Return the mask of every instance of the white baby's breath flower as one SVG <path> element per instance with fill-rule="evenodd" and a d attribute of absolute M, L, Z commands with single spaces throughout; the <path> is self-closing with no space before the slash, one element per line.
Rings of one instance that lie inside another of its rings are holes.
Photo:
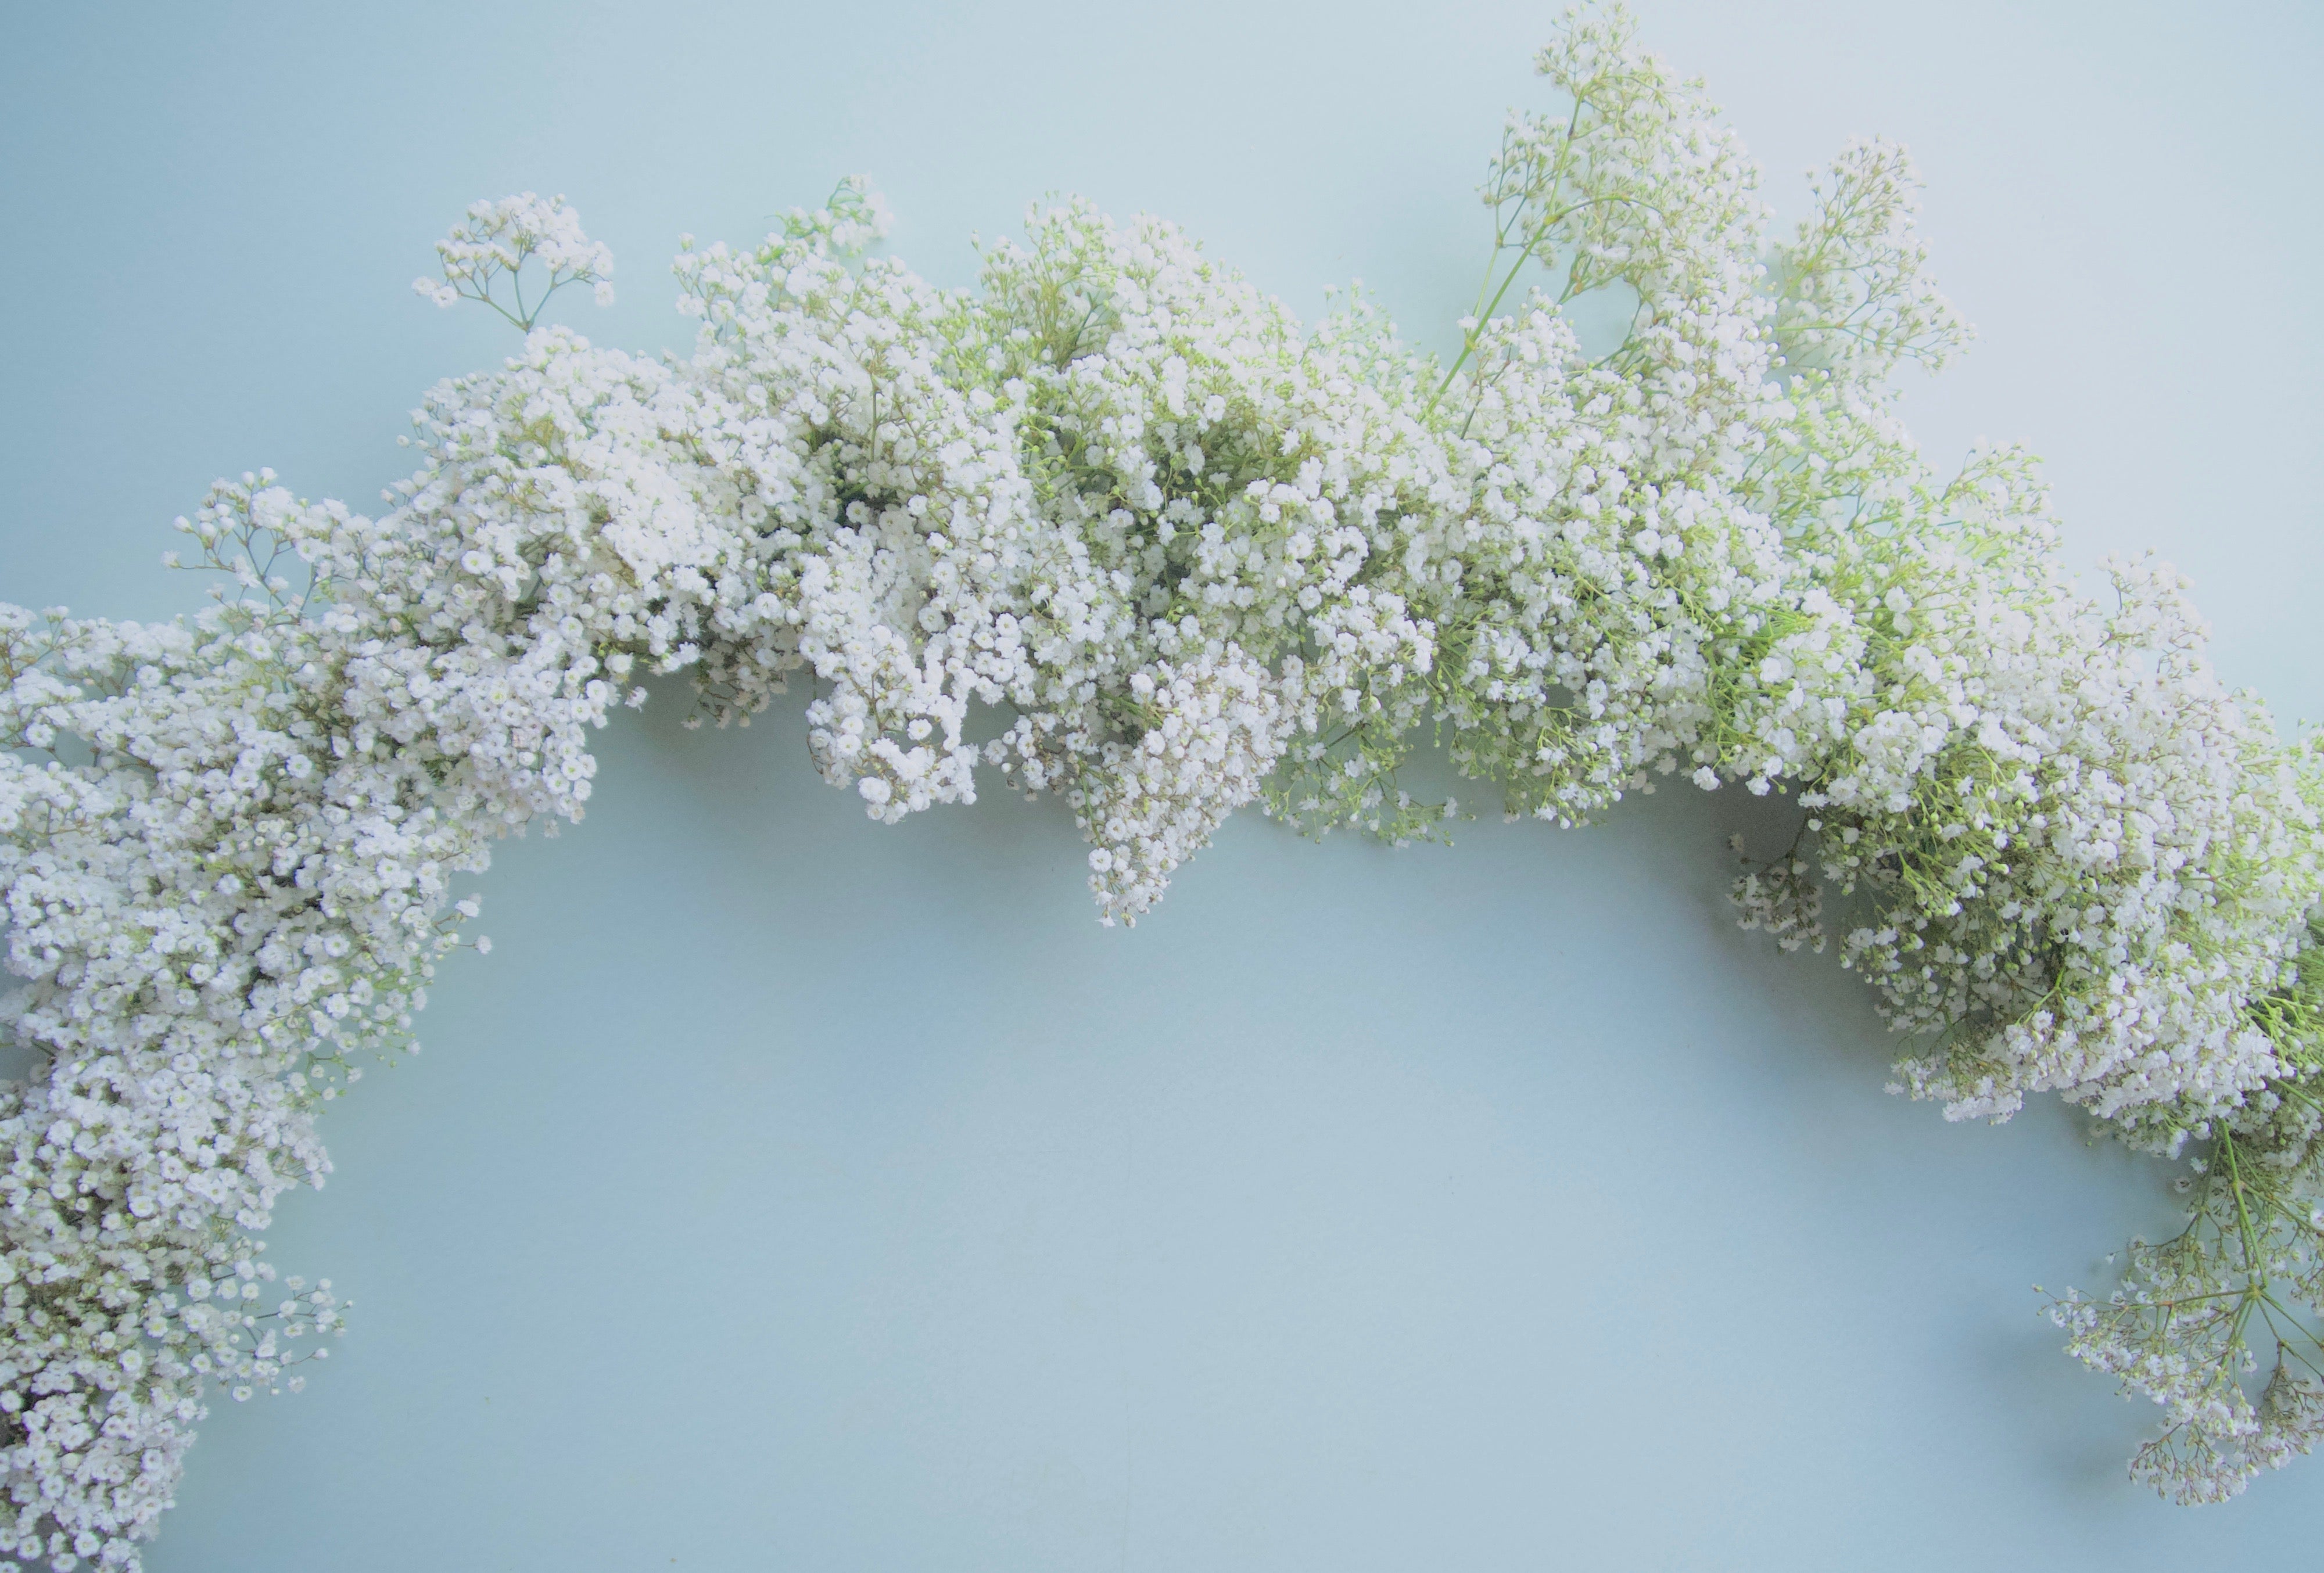
<path fill-rule="evenodd" d="M 610 304 L 612 260 L 559 198 L 478 202 L 443 242 L 427 299 L 483 300 L 528 332 L 504 366 L 437 385 L 414 419 L 420 463 L 379 519 L 297 499 L 265 471 L 219 483 L 181 530 L 221 584 L 199 618 L 145 626 L 0 606 L 0 888 L 11 972 L 0 1027 L 43 1069 L 0 1090 L 0 1559 L 78 1555 L 128 1569 L 173 1492 L 207 1393 L 298 1387 L 347 1309 L 325 1282 L 275 1301 L 262 1234 L 283 1190 L 329 1172 L 314 1116 L 362 1075 L 355 1056 L 400 1051 L 476 898 L 450 896 L 502 835 L 582 818 L 595 785 L 592 735 L 654 675 L 688 674 L 707 720 L 746 722 L 803 673 L 812 757 L 881 822 L 974 797 L 982 779 L 1062 798 L 1083 831 L 1101 920 L 1133 923 L 1233 811 L 1250 803 L 1309 833 L 1356 828 L 1394 842 L 1446 835 L 1459 806 L 1420 800 L 1397 774 L 1423 722 L 1516 814 L 1574 824 L 1668 775 L 1793 798 L 1799 839 L 1733 884 L 1743 926 L 1821 950 L 1827 885 L 1849 902 L 1840 950 L 1917 1044 L 1899 1083 L 1957 1117 L 2000 1118 L 2053 1090 L 2146 1148 L 2206 1152 L 2183 1241 L 2135 1250 L 2122 1298 L 2055 1303 L 2074 1353 L 2164 1405 L 2167 1430 L 2139 1471 L 2186 1498 L 2222 1495 L 2324 1435 L 2324 1397 L 2293 1361 L 2250 1395 L 2252 1318 L 2173 1307 L 2260 1306 L 2295 1353 L 2319 1297 L 2324 968 L 2302 966 L 2319 939 L 2324 752 L 2279 740 L 2259 704 L 2218 684 L 2178 576 L 2153 562 L 2114 562 L 2105 603 L 2078 591 L 2031 460 L 1985 449 L 1951 478 L 1932 474 L 1895 417 L 1894 370 L 1942 362 L 1967 333 L 1928 280 L 1902 150 L 1855 143 L 1814 184 L 1810 218 L 1771 247 L 1752 166 L 1698 92 L 1637 47 L 1619 12 L 1576 16 L 1538 61 L 1562 107 L 1510 118 L 1485 186 L 1497 245 L 1452 367 L 1414 354 L 1360 291 L 1308 327 L 1160 219 L 1116 223 L 1084 202 L 1036 207 L 968 294 L 940 291 L 874 249 L 890 217 L 860 179 L 749 247 L 681 243 L 680 299 L 699 326 L 691 359 L 636 359 L 536 320 L 567 282 Z M 1564 309 L 1578 293 L 1620 286 L 1640 303 L 1623 343 L 1586 354 Z"/>

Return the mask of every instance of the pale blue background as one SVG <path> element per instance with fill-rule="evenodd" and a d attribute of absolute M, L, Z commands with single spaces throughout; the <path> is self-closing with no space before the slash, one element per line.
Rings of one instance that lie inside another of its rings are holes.
<path fill-rule="evenodd" d="M 157 1570 L 1141 1569 L 2060 1569 L 2307 1562 L 2324 1518 L 2324 1459 L 2200 1513 L 2166 1508 L 2121 1477 L 2149 1415 L 2061 1357 L 2028 1284 L 2103 1282 L 2102 1255 L 2170 1217 L 2167 1178 L 2047 1107 L 1997 1130 L 1881 1096 L 1887 1045 L 1850 979 L 1727 926 L 1725 835 L 1787 833 L 1782 805 L 1665 794 L 1582 834 L 1480 823 L 1452 852 L 1304 842 L 1238 822 L 1134 934 L 1095 926 L 1069 821 L 1007 797 L 883 830 L 807 771 L 795 713 L 742 733 L 686 733 L 674 689 L 612 733 L 593 814 L 577 834 L 512 844 L 486 884 L 493 956 L 451 966 L 416 1063 L 374 1078 L 328 1123 L 338 1176 L 281 1208 L 275 1256 L 357 1295 L 355 1329 L 306 1394 L 217 1412 L 152 1564 Z M 687 341 L 660 266 L 679 230 L 745 240 L 850 170 L 872 173 L 901 214 L 896 247 L 942 282 L 968 281 L 969 245 L 1052 187 L 1174 216 L 1305 313 L 1326 283 L 1361 274 L 1424 340 L 1467 304 L 1482 241 L 1470 191 L 1552 8 L 1513 5 L 872 5 L 0 6 L 1 598 L 151 616 L 190 596 L 151 564 L 212 474 L 272 463 L 301 492 L 366 501 L 401 469 L 392 439 L 425 383 L 506 353 L 505 329 L 406 292 L 463 203 L 521 187 L 567 192 L 622 261 L 620 307 L 572 313 L 586 332 L 642 348 Z M 1861 130 L 1904 137 L 1923 161 L 1940 273 L 1985 336 L 1967 363 L 1912 401 L 1916 428 L 1949 461 L 1977 434 L 2026 437 L 2050 455 L 2076 554 L 2156 546 L 2193 573 L 2227 672 L 2294 715 L 2324 716 L 2324 667 L 2308 615 L 2323 591 L 2319 21 L 2314 7 L 1664 3 L 1646 8 L 1650 40 L 1712 83 L 1795 214 L 1795 173 Z"/>

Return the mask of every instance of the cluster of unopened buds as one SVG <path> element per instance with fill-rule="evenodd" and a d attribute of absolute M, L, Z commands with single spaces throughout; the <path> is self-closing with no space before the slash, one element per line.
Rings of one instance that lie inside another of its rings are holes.
<path fill-rule="evenodd" d="M 2318 1064 L 2324 980 L 2301 969 L 2317 934 L 2324 759 L 2214 680 L 2178 578 L 2152 562 L 2116 563 L 2105 603 L 2077 591 L 2031 460 L 2000 448 L 1934 474 L 1895 419 L 1893 373 L 1944 361 L 1966 331 L 1926 279 L 1910 165 L 1893 145 L 1853 144 L 1816 181 L 1811 218 L 1771 240 L 1753 166 L 1698 91 L 1637 48 L 1620 13 L 1573 16 L 1541 58 L 1555 111 L 1512 115 L 1484 188 L 1496 241 L 1453 362 L 1411 352 L 1360 295 L 1307 327 L 1159 219 L 1117 224 L 1082 204 L 1037 209 L 970 293 L 940 291 L 872 250 L 885 214 L 859 180 L 752 248 L 686 246 L 676 269 L 699 340 L 690 360 L 635 358 L 535 319 L 565 283 L 610 290 L 611 260 L 559 198 L 481 202 L 443 244 L 430 299 L 482 299 L 527 331 L 504 366 L 438 385 L 415 418 L 420 465 L 379 518 L 297 499 L 266 473 L 220 484 L 182 529 L 223 584 L 200 616 L 157 627 L 0 611 L 0 886 L 13 973 L 4 1026 L 39 1069 L 0 1090 L 0 1566 L 130 1568 L 170 1499 L 206 1393 L 294 1386 L 300 1340 L 339 1329 L 328 1287 L 275 1295 L 258 1236 L 281 1191 L 328 1170 L 313 1120 L 375 1054 L 404 1051 L 436 967 L 477 910 L 456 891 L 502 834 L 582 817 L 594 782 L 591 735 L 658 675 L 689 674 L 702 720 L 745 719 L 802 680 L 814 759 L 885 823 L 1002 784 L 1063 797 L 1084 832 L 1101 918 L 1132 923 L 1230 814 L 1252 804 L 1304 831 L 1437 837 L 1459 814 L 1397 783 L 1425 727 L 1513 813 L 1573 824 L 1666 777 L 1794 798 L 1799 838 L 1737 881 L 1742 919 L 1788 949 L 1838 941 L 1912 1044 L 1899 1082 L 1959 1117 L 2006 1118 L 2030 1092 L 2058 1092 L 2144 1148 L 2202 1154 L 2187 1234 L 2138 1252 L 2120 1293 L 2057 1302 L 2075 1353 L 2163 1404 L 2168 1426 L 2138 1470 L 2187 1499 L 2223 1496 L 2318 1437 Z M 1604 290 L 1637 299 L 1627 336 L 1585 352 L 1569 308 Z M 2264 1337 L 2271 1380 L 2246 1393 Z"/>

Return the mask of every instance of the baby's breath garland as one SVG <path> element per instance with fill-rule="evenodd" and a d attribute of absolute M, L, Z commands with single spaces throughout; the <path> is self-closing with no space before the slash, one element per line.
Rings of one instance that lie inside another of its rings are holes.
<path fill-rule="evenodd" d="M 1483 192 L 1496 224 L 1491 265 L 1452 365 L 1408 351 L 1360 296 L 1308 329 L 1162 221 L 1051 207 L 986 254 L 979 290 L 947 293 L 868 251 L 884 220 L 860 180 L 753 249 L 684 251 L 681 308 L 703 323 L 691 360 L 641 361 L 535 321 L 549 292 L 613 271 L 560 199 L 480 203 L 444 243 L 431 299 L 484 300 L 527 333 L 505 367 L 438 385 L 417 419 L 423 464 L 384 519 L 296 500 L 266 472 L 217 486 L 183 530 L 233 584 L 194 621 L 149 627 L 0 608 L 0 870 L 13 972 L 5 1029 L 37 1068 L 0 1090 L 0 1553 L 53 1568 L 132 1568 L 171 1495 L 207 1389 L 288 1388 L 341 1314 L 328 1285 L 277 1279 L 257 1236 L 281 1191 L 328 1170 L 313 1117 L 360 1073 L 359 1053 L 399 1049 L 472 900 L 447 904 L 499 834 L 581 817 L 595 770 L 587 740 L 648 673 L 691 672 L 710 720 L 746 719 L 805 673 L 814 757 L 881 821 L 974 796 L 979 771 L 1067 801 L 1085 833 L 1102 921 L 1133 921 L 1229 813 L 1253 802 L 1298 829 L 1428 837 L 1457 813 L 1397 786 L 1423 722 L 1515 813 L 1574 824 L 1661 775 L 1797 795 L 1800 840 L 1736 882 L 1744 925 L 1821 949 L 1825 888 L 1850 911 L 1840 946 L 1913 1045 L 1900 1083 L 1955 1117 L 2007 1118 L 2031 1092 L 2057 1091 L 2146 1150 L 2200 1148 L 2186 1232 L 2134 1248 L 2122 1290 L 2054 1302 L 2075 1353 L 2165 1409 L 2133 1471 L 2183 1501 L 2220 1499 L 2324 1433 L 2319 1124 L 2324 983 L 2294 965 L 2319 933 L 2324 758 L 2214 680 L 2179 578 L 2152 561 L 2113 562 L 2107 603 L 2075 591 L 2030 457 L 1997 448 L 1936 475 L 1894 415 L 1894 369 L 1942 363 L 1967 332 L 1926 279 L 1902 150 L 1858 143 L 1815 181 L 1813 216 L 1771 247 L 1753 167 L 1699 93 L 1635 47 L 1619 11 L 1573 16 L 1539 60 L 1559 107 L 1510 117 Z M 1594 291 L 1635 306 L 1619 345 L 1585 355 L 1564 308 Z"/>

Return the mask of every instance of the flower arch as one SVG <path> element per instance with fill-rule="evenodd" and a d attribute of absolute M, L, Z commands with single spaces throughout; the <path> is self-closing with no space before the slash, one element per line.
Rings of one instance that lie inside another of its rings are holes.
<path fill-rule="evenodd" d="M 2312 1316 L 2324 1293 L 2315 1144 L 2324 987 L 2299 966 L 2319 927 L 2324 760 L 2214 678 L 2177 575 L 2153 561 L 2112 562 L 2109 603 L 2075 591 L 2032 459 L 2000 448 L 1935 474 L 1895 417 L 1894 371 L 1944 363 L 1967 331 L 1928 280 L 1903 150 L 1853 143 L 1816 183 L 1812 217 L 1771 244 L 1753 166 L 1699 91 L 1638 49 L 1620 12 L 1573 17 L 1539 59 L 1557 107 L 1510 117 L 1484 185 L 1494 247 L 1451 364 L 1409 351 L 1360 294 L 1305 326 L 1160 219 L 1116 224 L 1083 203 L 1036 209 L 969 293 L 937 290 L 872 249 L 886 219 L 860 180 L 751 249 L 687 247 L 676 268 L 699 338 L 689 360 L 644 361 L 540 321 L 566 284 L 610 299 L 612 261 L 559 198 L 480 202 L 442 244 L 430 299 L 483 301 L 527 336 L 503 367 L 438 384 L 418 418 L 419 467 L 382 519 L 297 499 L 264 471 L 218 485 L 182 529 L 227 584 L 196 620 L 150 626 L 0 609 L 0 871 L 14 973 L 5 1026 L 38 1072 L 0 1090 L 1 1553 L 126 1568 L 169 1502 L 207 1390 L 297 1386 L 308 1341 L 343 1326 L 331 1286 L 278 1278 L 259 1237 L 281 1191 L 328 1170 L 314 1122 L 374 1052 L 395 1053 L 475 904 L 456 889 L 503 834 L 582 817 L 595 772 L 589 737 L 654 674 L 690 673 L 705 721 L 742 722 L 801 678 L 816 765 L 883 823 L 1002 785 L 1064 797 L 1084 832 L 1101 920 L 1132 924 L 1229 814 L 1252 804 L 1299 831 L 1428 838 L 1459 813 L 1397 785 L 1421 725 L 1514 814 L 1578 824 L 1664 776 L 1797 796 L 1802 839 L 1735 882 L 1744 925 L 1821 950 L 1827 890 L 1847 904 L 1838 943 L 1910 1044 L 1898 1084 L 1960 1118 L 2006 1118 L 2030 1093 L 2058 1092 L 2144 1149 L 2202 1148 L 2186 1234 L 2135 1248 L 2123 1290 L 2053 1305 L 2074 1353 L 2164 1405 L 2165 1426 L 2133 1469 L 2182 1501 L 2226 1496 L 2324 1430 Z M 1586 295 L 1631 307 L 1618 343 L 1584 347 L 1566 309 Z"/>

